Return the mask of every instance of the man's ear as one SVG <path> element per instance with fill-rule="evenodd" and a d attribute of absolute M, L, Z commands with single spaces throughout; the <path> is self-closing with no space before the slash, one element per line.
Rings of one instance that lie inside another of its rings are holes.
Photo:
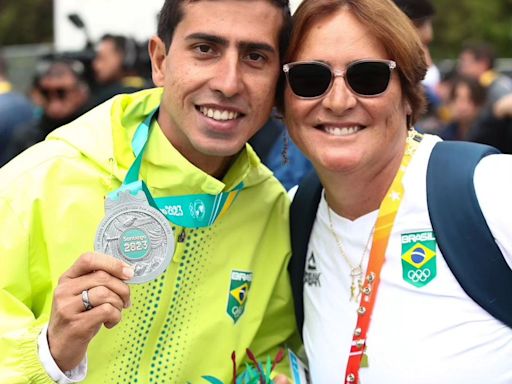
<path fill-rule="evenodd" d="M 153 36 L 148 43 L 148 47 L 149 55 L 151 59 L 152 75 L 152 80 L 156 86 L 163 86 L 165 78 L 166 51 L 165 45 L 163 41 L 157 36 Z"/>

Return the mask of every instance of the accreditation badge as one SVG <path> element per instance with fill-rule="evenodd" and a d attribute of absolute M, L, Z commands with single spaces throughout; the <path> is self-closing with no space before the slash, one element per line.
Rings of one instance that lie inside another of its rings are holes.
<path fill-rule="evenodd" d="M 105 216 L 98 227 L 95 240 L 95 251 L 110 255 L 123 261 L 134 267 L 134 277 L 126 283 L 144 283 L 153 280 L 166 270 L 172 259 L 175 247 L 173 231 L 169 223 L 160 211 L 150 206 L 143 191 L 139 191 L 135 196 L 127 190 L 119 192 L 115 197 L 108 196 L 105 201 Z"/>

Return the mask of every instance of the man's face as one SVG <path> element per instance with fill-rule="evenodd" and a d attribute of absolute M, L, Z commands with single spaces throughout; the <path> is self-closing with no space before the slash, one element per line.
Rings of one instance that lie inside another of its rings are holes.
<path fill-rule="evenodd" d="M 458 69 L 460 74 L 471 77 L 477 79 L 488 69 L 487 63 L 483 60 L 477 59 L 472 52 L 468 51 L 463 51 L 459 57 Z"/>
<path fill-rule="evenodd" d="M 100 84 L 105 84 L 117 81 L 122 74 L 123 70 L 123 54 L 117 50 L 113 42 L 109 40 L 106 40 L 99 43 L 95 57 L 92 63 L 96 80 Z"/>
<path fill-rule="evenodd" d="M 198 1 L 183 5 L 184 17 L 176 27 L 171 45 L 167 54 L 160 39 L 154 38 L 150 45 L 153 68 L 153 80 L 157 86 L 164 86 L 164 92 L 158 121 L 164 133 L 174 146 L 192 163 L 210 174 L 215 174 L 235 155 L 241 150 L 247 141 L 267 120 L 274 104 L 275 88 L 280 70 L 278 42 L 280 29 L 283 22 L 281 10 L 265 0 L 242 1 L 238 0 L 221 0 L 217 1 Z"/>
<path fill-rule="evenodd" d="M 71 71 L 63 69 L 62 71 L 56 71 L 50 75 L 42 78 L 39 83 L 39 91 L 42 96 L 44 112 L 50 118 L 56 120 L 63 120 L 68 118 L 74 116 L 85 103 L 87 101 L 88 93 L 84 86 L 80 85 L 77 79 Z"/>

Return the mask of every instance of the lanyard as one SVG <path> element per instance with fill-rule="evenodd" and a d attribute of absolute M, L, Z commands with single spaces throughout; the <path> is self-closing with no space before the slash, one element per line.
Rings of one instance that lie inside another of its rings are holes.
<path fill-rule="evenodd" d="M 143 191 L 147 198 L 150 205 L 160 210 L 168 220 L 177 225 L 184 227 L 193 228 L 206 227 L 212 225 L 216 220 L 224 215 L 235 200 L 238 194 L 243 188 L 243 182 L 239 183 L 233 190 L 215 195 L 205 194 L 197 194 L 177 196 L 153 197 L 144 181 L 139 180 L 139 175 L 143 156 L 148 140 L 151 128 L 151 124 L 158 110 L 158 107 L 140 124 L 135 133 L 131 143 L 135 159 L 127 173 L 121 187 L 109 194 L 109 198 L 116 200 L 120 191 L 129 191 L 134 195 L 141 191 Z"/>
<path fill-rule="evenodd" d="M 385 197 L 380 206 L 373 239 L 367 271 L 364 282 L 366 284 L 363 289 L 357 313 L 358 317 L 356 326 L 353 335 L 350 352 L 345 375 L 345 384 L 355 384 L 359 383 L 359 370 L 363 361 L 363 357 L 367 359 L 365 355 L 366 347 L 367 332 L 369 327 L 380 281 L 380 274 L 385 258 L 385 253 L 398 210 L 404 194 L 404 190 L 402 180 L 408 166 L 423 136 L 412 130 L 408 135 L 405 152 L 398 171 Z"/>

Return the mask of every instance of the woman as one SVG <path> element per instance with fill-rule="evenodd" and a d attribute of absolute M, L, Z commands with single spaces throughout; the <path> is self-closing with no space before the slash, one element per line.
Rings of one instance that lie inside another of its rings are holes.
<path fill-rule="evenodd" d="M 465 76 L 458 76 L 453 81 L 448 102 L 448 107 L 451 112 L 451 122 L 439 132 L 439 136 L 446 140 L 471 140 L 472 136 L 478 131 L 479 116 L 486 101 L 486 89 L 481 85 L 477 79 Z"/>
<path fill-rule="evenodd" d="M 389 0 L 305 0 L 294 14 L 294 26 L 284 72 L 287 78 L 284 100 L 284 112 L 292 139 L 312 162 L 324 188 L 311 235 L 304 269 L 303 290 L 296 290 L 296 308 L 304 307 L 303 337 L 313 383 L 475 383 L 479 382 L 512 383 L 512 331 L 480 307 L 464 292 L 447 265 L 437 246 L 427 207 L 425 174 L 432 147 L 441 139 L 434 136 L 416 134 L 411 128 L 423 109 L 424 101 L 420 82 L 427 69 L 420 43 L 409 20 Z M 474 182 L 482 210 L 508 264 L 512 267 L 511 204 L 512 184 L 510 176 L 497 178 L 492 175 L 510 173 L 512 158 L 502 155 L 490 155 L 478 164 Z"/>

